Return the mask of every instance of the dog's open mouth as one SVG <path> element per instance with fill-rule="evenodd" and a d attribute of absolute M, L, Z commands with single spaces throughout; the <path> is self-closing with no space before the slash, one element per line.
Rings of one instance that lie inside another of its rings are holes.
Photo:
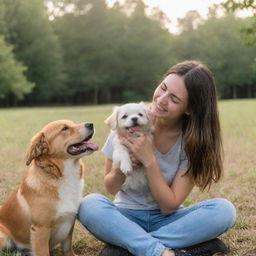
<path fill-rule="evenodd" d="M 75 144 L 70 145 L 67 150 L 69 154 L 73 155 L 77 155 L 83 153 L 87 151 L 94 151 L 98 150 L 98 146 L 95 144 L 89 141 L 92 137 L 93 134 L 91 134 L 91 135 L 84 139 L 82 142 Z"/>
<path fill-rule="evenodd" d="M 125 128 L 129 131 L 127 132 L 134 134 L 132 133 L 137 133 L 142 132 L 141 128 L 138 126 L 131 126 L 133 127 L 129 127 Z"/>

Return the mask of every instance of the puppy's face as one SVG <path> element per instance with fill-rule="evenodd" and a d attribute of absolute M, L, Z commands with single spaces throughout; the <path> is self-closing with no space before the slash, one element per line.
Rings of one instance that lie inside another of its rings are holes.
<path fill-rule="evenodd" d="M 32 139 L 29 152 L 28 160 L 27 164 L 29 164 L 33 159 L 43 155 L 47 155 L 53 158 L 79 158 L 83 156 L 88 155 L 92 153 L 99 148 L 98 146 L 88 141 L 92 138 L 94 132 L 93 123 L 89 123 L 75 124 L 74 122 L 67 120 L 59 120 L 50 123 L 47 125 Z"/>
<path fill-rule="evenodd" d="M 130 103 L 121 106 L 114 109 L 114 111 L 110 117 L 105 121 L 111 128 L 112 130 L 116 130 L 115 129 L 119 132 L 124 133 L 129 133 L 144 132 L 148 129 L 149 125 L 149 117 L 144 104 L 142 103 L 138 104 L 134 103 Z"/>

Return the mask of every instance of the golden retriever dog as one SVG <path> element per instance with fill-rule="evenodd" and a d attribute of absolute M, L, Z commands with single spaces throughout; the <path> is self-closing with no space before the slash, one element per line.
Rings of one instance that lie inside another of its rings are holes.
<path fill-rule="evenodd" d="M 142 189 L 146 186 L 147 182 L 143 166 L 138 166 L 137 168 L 133 168 L 128 148 L 121 143 L 119 136 L 121 134 L 126 135 L 130 137 L 137 138 L 143 135 L 148 135 L 152 138 L 151 129 L 151 118 L 149 112 L 143 102 L 139 103 L 130 103 L 117 107 L 115 107 L 113 113 L 104 121 L 111 129 L 114 133 L 113 144 L 113 168 L 119 168 L 126 176 L 125 182 L 122 186 L 123 188 L 128 189 L 135 190 Z"/>
<path fill-rule="evenodd" d="M 38 256 L 50 256 L 49 251 L 60 243 L 63 252 L 65 256 L 74 256 L 71 245 L 73 228 L 83 189 L 84 177 L 84 168 L 81 157 L 89 155 L 98 149 L 98 146 L 89 141 L 92 137 L 94 133 L 93 123 L 87 123 L 77 124 L 68 120 L 59 120 L 50 123 L 43 128 L 40 132 L 35 135 L 31 142 L 26 163 L 29 167 L 20 186 L 4 203 L 0 209 L 0 250 L 10 247 L 14 247 L 23 250 L 29 250 L 29 255 Z"/>

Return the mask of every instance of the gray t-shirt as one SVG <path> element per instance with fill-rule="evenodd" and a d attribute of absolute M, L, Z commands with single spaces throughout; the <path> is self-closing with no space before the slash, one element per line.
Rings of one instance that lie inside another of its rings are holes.
<path fill-rule="evenodd" d="M 187 170 L 188 165 L 188 161 L 185 153 L 182 146 L 183 139 L 181 134 L 175 144 L 170 150 L 170 151 L 165 154 L 160 153 L 155 147 L 153 149 L 160 168 L 168 185 L 171 185 L 172 181 L 176 174 L 178 170 Z M 114 204 L 118 207 L 123 208 L 135 209 L 140 210 L 152 210 L 159 209 L 158 203 L 154 199 L 151 193 L 147 184 L 146 183 L 145 188 L 136 191 L 129 189 L 122 188 L 115 196 Z M 113 139 L 115 135 L 114 131 L 110 133 L 102 149 L 102 151 L 106 157 L 112 160 L 113 150 Z"/>

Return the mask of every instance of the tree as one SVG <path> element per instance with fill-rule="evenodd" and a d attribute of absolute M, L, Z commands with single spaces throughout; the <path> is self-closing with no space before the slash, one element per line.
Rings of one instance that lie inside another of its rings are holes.
<path fill-rule="evenodd" d="M 61 97 L 65 91 L 64 83 L 63 82 L 65 78 L 62 71 L 62 54 L 58 39 L 54 33 L 48 19 L 46 10 L 41 0 L 4 0 L 6 10 L 5 19 L 7 30 L 5 35 L 7 42 L 14 46 L 14 53 L 16 58 L 27 66 L 28 68 L 25 72 L 27 79 L 36 84 L 32 93 L 25 99 L 32 104 L 44 103 L 44 102 L 52 100 L 57 97 Z"/>
<path fill-rule="evenodd" d="M 251 10 L 253 14 L 253 16 L 252 20 L 248 26 L 248 24 L 244 27 L 242 31 L 246 34 L 247 43 L 250 45 L 252 45 L 256 43 L 256 4 L 254 0 L 227 0 L 223 5 L 228 11 L 232 11 L 234 12 L 238 10 Z"/>
<path fill-rule="evenodd" d="M 149 17 L 146 15 L 145 6 L 141 1 L 133 1 L 133 3 L 137 3 L 134 8 L 133 12 L 130 14 L 126 30 L 123 36 L 125 41 L 122 45 L 122 55 L 125 61 L 126 67 L 124 67 L 125 73 L 123 84 L 124 87 L 123 92 L 123 100 L 128 101 L 148 100 L 151 98 L 153 89 L 160 80 L 159 74 L 163 74 L 170 66 L 171 35 L 167 30 L 162 27 L 161 21 L 159 21 L 158 16 Z"/>
<path fill-rule="evenodd" d="M 187 32 L 193 30 L 195 30 L 199 25 L 203 23 L 203 19 L 200 15 L 196 10 L 191 10 L 193 11 L 188 11 L 185 16 L 186 17 L 180 18 L 178 20 L 178 25 L 182 33 L 183 32 Z"/>
<path fill-rule="evenodd" d="M 168 61 L 169 59 L 168 55 L 171 36 L 167 30 L 163 29 L 158 17 L 148 17 L 145 13 L 145 7 L 142 1 L 138 0 L 127 1 L 123 4 L 117 3 L 111 8 L 107 7 L 105 1 L 101 0 L 80 0 L 80 4 L 84 3 L 83 7 L 78 9 L 74 6 L 73 11 L 55 18 L 53 22 L 56 33 L 59 37 L 65 52 L 64 59 L 65 65 L 65 69 L 68 75 L 68 87 L 72 89 L 73 99 L 79 103 L 87 102 L 91 103 L 121 101 L 148 99 L 148 95 L 152 93 L 151 89 L 155 84 L 159 78 L 159 73 L 163 73 L 169 65 Z M 77 4 L 74 0 L 73 5 Z"/>
<path fill-rule="evenodd" d="M 78 7 L 74 6 L 74 11 L 55 18 L 53 25 L 56 33 L 60 39 L 64 53 L 65 70 L 68 75 L 67 86 L 70 90 L 70 92 L 78 103 L 81 103 L 85 101 L 92 103 L 97 103 L 99 98 L 100 88 L 107 84 L 107 78 L 111 75 L 106 72 L 107 64 L 111 62 L 111 56 L 109 56 L 109 49 L 111 49 L 111 45 L 109 45 L 108 24 L 107 7 L 104 1 L 100 0 L 96 1 L 88 1 L 79 1 L 80 8 L 77 12 Z"/>
<path fill-rule="evenodd" d="M 1 105 L 4 104 L 8 105 L 12 103 L 13 105 L 19 100 L 23 99 L 25 94 L 30 93 L 34 85 L 26 80 L 24 73 L 26 71 L 26 67 L 21 63 L 15 60 L 13 52 L 13 47 L 7 44 L 3 35 L 5 31 L 5 27 L 4 17 L 5 11 L 4 6 L 2 0 L 0 0 L 0 101 Z"/>
<path fill-rule="evenodd" d="M 4 18 L 5 10 L 3 3 L 3 0 L 0 0 L 0 34 L 4 34 L 5 28 Z"/>
<path fill-rule="evenodd" d="M 212 70 L 215 75 L 217 86 L 222 97 L 227 98 L 235 98 L 239 96 L 238 91 L 241 91 L 239 95 L 252 96 L 253 86 L 255 82 L 255 71 L 253 68 L 255 64 L 255 48 L 250 48 L 246 46 L 240 33 L 240 29 L 244 24 L 245 20 L 237 18 L 233 15 L 230 14 L 219 18 L 213 16 L 207 20 L 196 29 L 179 35 L 176 40 L 173 50 L 176 54 L 178 60 L 191 59 L 198 59 L 206 63 Z"/>
<path fill-rule="evenodd" d="M 12 51 L 12 47 L 7 45 L 4 40 L 3 36 L 0 36 L 0 99 L 3 103 L 3 99 L 8 105 L 8 100 L 13 97 L 14 103 L 18 100 L 24 99 L 24 95 L 30 93 L 34 85 L 27 81 L 23 73 L 26 69 L 22 64 L 16 61 L 13 55 Z"/>

